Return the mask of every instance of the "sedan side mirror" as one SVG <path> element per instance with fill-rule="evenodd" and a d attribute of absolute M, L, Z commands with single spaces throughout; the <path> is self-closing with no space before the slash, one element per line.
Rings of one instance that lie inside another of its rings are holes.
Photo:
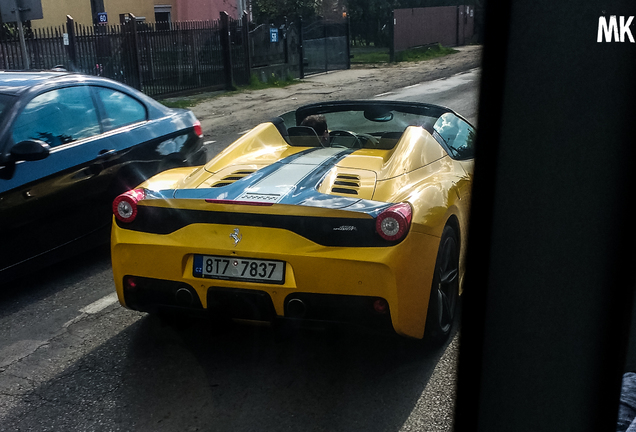
<path fill-rule="evenodd" d="M 19 142 L 11 148 L 11 156 L 14 161 L 34 161 L 41 160 L 49 156 L 50 150 L 50 146 L 46 143 L 40 140 L 27 140 Z"/>

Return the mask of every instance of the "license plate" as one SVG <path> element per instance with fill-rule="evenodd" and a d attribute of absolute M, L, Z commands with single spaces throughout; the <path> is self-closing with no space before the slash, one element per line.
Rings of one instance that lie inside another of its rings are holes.
<path fill-rule="evenodd" d="M 220 256 L 198 255 L 194 255 L 193 275 L 196 277 L 217 279 L 245 281 L 280 284 L 284 283 L 284 275 L 285 265 L 284 261 L 266 260 Z"/>

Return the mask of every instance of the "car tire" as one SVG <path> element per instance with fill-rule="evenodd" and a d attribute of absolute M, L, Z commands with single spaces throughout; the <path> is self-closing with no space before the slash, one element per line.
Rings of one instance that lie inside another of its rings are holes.
<path fill-rule="evenodd" d="M 459 242 L 454 229 L 450 226 L 446 226 L 443 231 L 437 255 L 426 320 L 425 339 L 441 344 L 447 340 L 452 330 L 457 316 L 459 296 Z"/>

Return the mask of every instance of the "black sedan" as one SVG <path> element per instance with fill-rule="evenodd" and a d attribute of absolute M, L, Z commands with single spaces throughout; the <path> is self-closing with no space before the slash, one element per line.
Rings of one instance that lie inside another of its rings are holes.
<path fill-rule="evenodd" d="M 107 237 L 112 215 L 110 207 L 114 197 L 140 183 L 149 176 L 169 168 L 202 164 L 206 162 L 200 123 L 190 111 L 168 108 L 128 86 L 106 79 L 59 71 L 39 72 L 0 72 L 0 284 L 21 274 L 42 267 Z"/>

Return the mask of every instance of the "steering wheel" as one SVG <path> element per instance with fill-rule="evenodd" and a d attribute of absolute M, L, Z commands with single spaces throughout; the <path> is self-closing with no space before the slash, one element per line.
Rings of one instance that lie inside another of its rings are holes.
<path fill-rule="evenodd" d="M 356 133 L 356 136 L 360 139 L 362 148 L 376 148 L 379 142 L 379 138 L 370 134 L 364 133 Z"/>
<path fill-rule="evenodd" d="M 355 133 L 349 131 L 343 130 L 333 130 L 329 132 L 331 147 L 340 148 L 362 148 L 362 143 L 359 138 Z M 346 138 L 341 142 L 345 143 L 348 141 L 352 142 L 352 145 L 333 144 L 338 141 L 338 138 Z"/>

